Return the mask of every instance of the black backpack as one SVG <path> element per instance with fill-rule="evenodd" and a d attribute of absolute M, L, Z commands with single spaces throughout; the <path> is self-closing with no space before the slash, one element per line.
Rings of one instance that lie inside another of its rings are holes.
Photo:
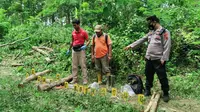
<path fill-rule="evenodd" d="M 144 89 L 144 88 L 142 80 L 139 76 L 132 74 L 130 75 L 128 75 L 128 83 L 131 87 L 135 93 L 136 94 L 142 94 Z"/>

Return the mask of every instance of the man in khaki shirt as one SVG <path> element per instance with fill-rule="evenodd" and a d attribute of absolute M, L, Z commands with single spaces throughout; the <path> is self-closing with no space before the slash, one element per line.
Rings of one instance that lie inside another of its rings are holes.
<path fill-rule="evenodd" d="M 146 41 L 148 41 L 148 46 L 145 57 L 146 59 L 145 73 L 146 77 L 145 92 L 145 96 L 150 96 L 151 94 L 151 89 L 153 86 L 153 82 L 155 72 L 156 73 L 158 77 L 161 84 L 161 87 L 164 93 L 163 98 L 164 101 L 167 102 L 169 101 L 169 87 L 168 80 L 166 72 L 165 62 L 168 61 L 170 52 L 171 44 L 170 32 L 166 29 L 165 29 L 161 26 L 158 18 L 154 15 L 147 18 L 148 23 L 150 31 L 149 33 L 142 38 L 124 48 L 127 50 L 131 48 L 134 48 L 140 45 Z"/>

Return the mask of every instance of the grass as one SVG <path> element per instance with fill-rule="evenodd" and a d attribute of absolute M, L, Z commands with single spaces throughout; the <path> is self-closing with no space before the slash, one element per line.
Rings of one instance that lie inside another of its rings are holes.
<path fill-rule="evenodd" d="M 31 68 L 23 68 L 22 67 L 20 71 L 19 68 L 15 68 L 0 66 L 0 74 L 1 72 L 0 79 L 0 111 L 5 112 L 36 112 L 34 111 L 41 112 L 94 112 L 122 112 L 120 111 L 129 112 L 137 112 L 137 109 L 135 108 L 130 104 L 117 102 L 113 102 L 109 97 L 101 97 L 98 95 L 92 97 L 89 95 L 81 95 L 73 91 L 67 90 L 53 90 L 46 92 L 44 92 L 38 91 L 35 85 L 34 81 L 28 84 L 26 84 L 24 88 L 18 88 L 17 86 L 24 77 L 26 72 L 31 70 Z M 7 60 L 3 59 L 3 62 L 7 63 L 5 62 L 12 63 Z M 47 76 L 52 78 L 55 74 L 51 74 Z M 35 62 L 34 59 L 30 62 Z M 37 67 L 40 68 L 39 64 Z"/>
<path fill-rule="evenodd" d="M 81 95 L 75 92 L 68 90 L 54 90 L 46 92 L 41 92 L 37 90 L 33 82 L 27 85 L 23 88 L 17 88 L 17 84 L 19 83 L 19 80 L 17 81 L 10 77 L 5 76 L 3 79 L 1 76 L 0 82 L 1 88 L 0 95 L 1 99 L 0 106 L 0 111 L 7 112 L 7 111 L 20 112 L 18 111 L 27 112 L 36 112 L 34 111 L 43 112 L 67 112 L 72 112 L 80 110 L 92 112 L 96 111 L 101 112 L 120 112 L 124 110 L 126 111 L 124 112 L 133 112 L 133 111 L 137 112 L 135 108 L 133 108 L 130 104 L 116 103 L 112 102 L 108 97 L 103 97 L 95 96 L 91 97 L 90 95 Z"/>
<path fill-rule="evenodd" d="M 16 87 L 20 83 L 21 79 L 25 77 L 26 73 L 31 71 L 32 68 L 35 68 L 36 72 L 38 71 L 42 71 L 46 69 L 51 69 L 54 71 L 44 77 L 50 78 L 54 78 L 57 73 L 61 74 L 61 78 L 71 74 L 71 57 L 64 56 L 66 50 L 64 47 L 60 48 L 58 47 L 64 45 L 62 44 L 60 45 L 52 45 L 55 50 L 54 54 L 55 56 L 55 62 L 50 64 L 44 61 L 45 56 L 41 55 L 37 53 L 29 54 L 30 48 L 25 48 L 25 50 L 21 48 L 15 49 L 16 48 L 10 49 L 10 47 L 6 47 L 0 50 L 1 51 L 0 62 L 6 64 L 7 66 L 0 66 L 0 111 L 7 112 L 36 112 L 34 111 L 43 112 L 104 112 L 137 112 L 138 110 L 142 110 L 143 106 L 135 108 L 131 103 L 115 101 L 111 100 L 110 97 L 104 97 L 96 96 L 92 97 L 89 95 L 80 95 L 75 92 L 66 90 L 54 90 L 46 92 L 42 92 L 38 91 L 34 83 L 32 82 L 28 84 L 23 88 L 20 89 Z M 190 73 L 194 69 L 183 69 L 183 68 L 176 73 L 182 73 L 189 74 L 185 76 L 177 75 L 170 77 L 170 82 L 171 92 L 172 98 L 177 100 L 177 96 L 181 98 L 187 98 L 198 99 L 199 92 L 194 90 L 194 88 L 200 90 L 198 87 L 199 81 L 195 79 L 199 78 L 199 71 L 194 72 Z M 8 67 L 14 60 L 13 59 L 21 50 L 21 54 L 18 59 L 18 62 L 22 62 L 26 66 L 14 68 Z M 91 83 L 95 77 L 94 71 L 89 67 L 89 77 L 93 77 Z M 124 82 L 126 79 L 124 74 L 128 71 L 122 71 L 124 76 L 120 76 L 125 79 L 118 79 L 118 82 Z M 117 87 L 121 87 L 122 83 L 116 83 Z M 186 105 L 178 103 L 177 101 L 176 105 Z M 171 105 L 169 106 L 174 105 L 172 100 Z M 192 86 L 198 86 L 196 88 Z M 166 103 L 162 105 L 167 105 Z"/>

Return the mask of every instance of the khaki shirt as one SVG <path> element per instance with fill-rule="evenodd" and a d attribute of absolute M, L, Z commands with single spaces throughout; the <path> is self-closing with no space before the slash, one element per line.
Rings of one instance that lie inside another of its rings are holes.
<path fill-rule="evenodd" d="M 160 30 L 163 28 L 161 27 L 155 31 L 152 31 L 150 32 L 142 38 L 136 41 L 129 45 L 131 47 L 134 49 L 136 47 L 140 45 L 146 41 L 148 41 L 148 46 L 145 57 L 149 60 L 155 60 L 159 59 L 164 61 L 168 61 L 169 60 L 169 56 L 171 47 L 171 41 L 170 32 L 167 30 L 166 30 L 161 37 L 160 32 Z M 161 39 L 162 37 L 163 39 Z M 163 40 L 163 42 L 161 41 Z"/>

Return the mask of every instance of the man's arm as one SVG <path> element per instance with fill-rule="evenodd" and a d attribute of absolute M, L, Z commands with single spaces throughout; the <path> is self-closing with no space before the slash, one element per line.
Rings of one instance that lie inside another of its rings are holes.
<path fill-rule="evenodd" d="M 72 40 L 70 44 L 70 46 L 66 53 L 66 55 L 69 55 L 71 48 L 72 50 L 73 42 L 73 37 L 72 35 Z"/>
<path fill-rule="evenodd" d="M 161 62 L 165 63 L 164 62 L 164 61 L 168 61 L 169 60 L 169 56 L 171 47 L 171 41 L 170 32 L 169 31 L 165 31 L 167 32 L 163 34 L 164 40 L 163 38 L 164 42 L 163 45 L 164 43 L 163 50 L 163 55 L 161 59 Z"/>
<path fill-rule="evenodd" d="M 88 37 L 88 33 L 86 32 L 83 34 L 85 35 L 85 39 L 87 43 L 80 48 L 81 50 L 85 50 L 89 44 L 90 42 Z"/>
<path fill-rule="evenodd" d="M 94 37 L 92 37 L 92 41 L 91 50 L 91 54 L 92 62 L 94 62 L 94 57 L 95 59 L 94 52 L 94 46 L 95 48 L 94 43 L 94 39 L 93 41 Z"/>
<path fill-rule="evenodd" d="M 87 47 L 90 43 L 89 38 L 87 38 L 86 41 L 87 42 L 86 45 Z"/>
<path fill-rule="evenodd" d="M 108 59 L 111 59 L 112 57 L 112 44 L 108 45 Z"/>
<path fill-rule="evenodd" d="M 69 52 L 72 48 L 73 44 L 73 34 L 72 36 L 72 40 L 70 44 L 70 46 L 68 50 Z"/>
<path fill-rule="evenodd" d="M 142 38 L 136 41 L 124 48 L 126 50 L 131 49 L 129 48 L 133 48 L 133 49 L 137 47 L 143 43 L 148 40 L 148 35 L 150 34 L 148 34 L 146 35 Z"/>
<path fill-rule="evenodd" d="M 108 56 L 109 62 L 112 58 L 112 42 L 110 36 L 108 34 L 107 39 L 106 43 L 107 41 L 106 45 L 107 43 L 108 49 Z"/>

